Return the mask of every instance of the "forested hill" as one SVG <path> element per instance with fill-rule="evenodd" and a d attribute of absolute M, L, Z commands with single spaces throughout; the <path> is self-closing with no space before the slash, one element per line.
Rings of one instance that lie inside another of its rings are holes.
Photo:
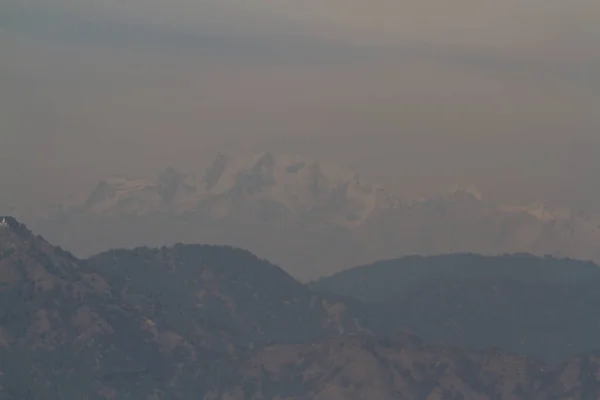
<path fill-rule="evenodd" d="M 379 320 L 381 330 L 385 331 L 401 325 L 416 332 L 428 341 L 452 344 L 472 348 L 497 347 L 538 359 L 556 362 L 575 355 L 600 348 L 600 267 L 590 262 L 518 254 L 490 257 L 471 254 L 458 254 L 427 257 L 416 256 L 384 261 L 342 272 L 311 284 L 311 290 L 335 293 L 375 304 L 376 308 L 389 316 Z"/>
<path fill-rule="evenodd" d="M 433 345 L 403 327 L 401 319 L 390 320 L 387 306 L 367 305 L 335 294 L 313 292 L 277 267 L 243 250 L 223 246 L 177 245 L 169 247 L 113 250 L 82 261 L 30 232 L 26 227 L 11 218 L 6 226 L 0 227 L 0 400 L 58 399 L 63 400 L 260 400 L 420 400 L 424 399 L 505 400 L 586 400 L 600 397 L 600 357 L 592 352 L 551 365 L 500 350 L 473 351 L 450 345 L 455 338 L 446 330 L 446 344 Z M 482 338 L 493 344 L 501 343 L 481 325 Z M 564 332 L 555 329 L 550 334 L 558 335 L 557 348 L 564 348 Z"/>
<path fill-rule="evenodd" d="M 359 299 L 366 302 L 380 302 L 392 299 L 407 292 L 424 282 L 432 280 L 479 280 L 502 279 L 525 283 L 554 284 L 573 284 L 600 279 L 600 267 L 593 263 L 566 258 L 539 257 L 524 253 L 496 256 L 487 256 L 470 253 L 430 256 L 411 256 L 377 262 L 343 271 L 311 283 L 309 287 L 314 290 L 332 292 Z"/>

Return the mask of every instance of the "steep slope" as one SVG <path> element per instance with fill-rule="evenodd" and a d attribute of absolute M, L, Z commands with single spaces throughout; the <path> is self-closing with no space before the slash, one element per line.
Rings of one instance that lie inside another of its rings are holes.
<path fill-rule="evenodd" d="M 313 294 L 279 268 L 245 251 L 223 246 L 184 245 L 179 244 L 172 247 L 152 248 L 139 248 L 132 250 L 114 250 L 86 259 L 86 267 L 106 277 L 111 283 L 111 294 L 125 304 L 151 312 L 150 318 L 159 326 L 177 326 L 187 338 L 207 331 L 229 336 L 229 342 L 251 347 L 268 343 L 305 342 L 330 335 L 338 335 L 345 332 L 368 332 L 361 324 L 364 317 L 361 313 L 363 307 L 350 301 L 342 302 L 337 295 Z"/>
<path fill-rule="evenodd" d="M 171 168 L 163 172 L 155 182 L 123 177 L 112 177 L 99 183 L 80 209 L 86 212 L 107 215 L 141 215 L 163 211 L 178 213 L 194 212 L 215 219 L 241 218 L 251 221 L 313 219 L 349 227 L 358 225 L 366 220 L 370 214 L 380 207 L 393 205 L 393 199 L 381 189 L 363 181 L 354 173 L 332 165 L 317 162 L 301 155 L 264 153 L 231 160 L 220 154 L 201 179 L 179 173 Z"/>
<path fill-rule="evenodd" d="M 3 218 L 7 223 L 0 230 L 0 399 L 34 399 L 51 397 L 68 399 L 81 398 L 100 399 L 117 390 L 111 376 L 116 376 L 117 386 L 121 373 L 136 383 L 123 388 L 123 397 L 149 395 L 158 387 L 152 380 L 160 377 L 162 366 L 167 362 L 152 344 L 151 335 L 143 329 L 144 319 L 142 315 L 114 301 L 109 294 L 110 284 L 101 276 L 81 269 L 78 260 L 68 253 L 52 246 L 39 237 L 35 237 L 26 227 L 11 218 Z"/>
<path fill-rule="evenodd" d="M 273 343 L 303 343 L 346 332 L 369 332 L 361 326 L 362 313 L 332 296 L 314 295 L 278 268 L 244 251 L 224 247 L 179 245 L 171 248 L 110 251 L 85 262 L 35 236 L 13 218 L 2 218 L 7 224 L 0 226 L 0 399 L 18 400 L 52 395 L 60 399 L 101 398 L 189 398 L 229 384 L 233 378 L 231 371 L 256 348 Z"/>
<path fill-rule="evenodd" d="M 380 328 L 385 331 L 401 325 L 413 330 L 427 340 L 474 348 L 499 347 L 516 353 L 550 361 L 560 361 L 584 352 L 600 350 L 600 318 L 596 315 L 600 304 L 600 267 L 592 263 L 547 257 L 540 258 L 529 255 L 511 255 L 492 257 L 469 254 L 424 257 L 409 257 L 381 262 L 345 271 L 309 285 L 313 290 L 335 293 L 369 302 L 380 303 L 379 308 L 387 309 L 389 316 Z"/>

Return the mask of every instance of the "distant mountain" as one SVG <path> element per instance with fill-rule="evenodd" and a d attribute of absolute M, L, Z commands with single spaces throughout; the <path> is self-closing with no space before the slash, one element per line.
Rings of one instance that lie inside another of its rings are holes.
<path fill-rule="evenodd" d="M 110 251 L 83 261 L 37 237 L 14 218 L 0 219 L 0 400 L 55 398 L 63 400 L 145 399 L 168 400 L 284 399 L 293 400 L 393 400 L 450 399 L 579 400 L 596 399 L 600 394 L 600 356 L 591 353 L 550 366 L 494 350 L 477 352 L 427 344 L 414 334 L 400 328 L 386 335 L 376 335 L 376 320 L 387 317 L 376 308 L 331 294 L 312 292 L 277 267 L 242 250 L 220 246 L 180 245 L 169 247 Z"/>
<path fill-rule="evenodd" d="M 424 257 L 416 256 L 380 262 L 348 270 L 310 284 L 312 290 L 338 294 L 363 301 L 378 304 L 379 310 L 388 310 L 383 330 L 401 326 L 411 329 L 428 341 L 446 343 L 476 349 L 496 347 L 535 358 L 555 362 L 583 353 L 600 349 L 600 316 L 597 311 L 600 307 L 600 267 L 592 263 L 547 257 L 540 258 L 529 255 L 510 255 L 491 257 L 469 254 Z"/>
<path fill-rule="evenodd" d="M 274 155 L 269 152 L 258 155 L 231 160 L 220 154 L 201 179 L 181 174 L 171 168 L 163 172 L 156 181 L 151 182 L 121 177 L 113 177 L 101 182 L 80 207 L 81 211 L 107 215 L 140 215 L 164 212 L 177 214 L 196 213 L 215 219 L 241 218 L 254 221 L 314 220 L 348 227 L 360 225 L 376 210 L 395 206 L 393 200 L 382 189 L 360 180 L 356 174 L 332 165 L 320 163 L 300 155 Z"/>
<path fill-rule="evenodd" d="M 328 275 L 352 266 L 412 254 L 428 255 L 461 252 L 473 252 L 491 255 L 520 252 L 600 261 L 600 217 L 550 207 L 542 203 L 523 206 L 500 205 L 488 200 L 474 187 L 460 187 L 437 197 L 411 201 L 398 199 L 383 189 L 360 178 L 356 173 L 299 155 L 262 153 L 257 155 L 230 159 L 220 154 L 202 176 L 184 174 L 169 168 L 154 180 L 135 179 L 119 176 L 105 179 L 88 195 L 70 205 L 65 204 L 41 215 L 24 211 L 20 218 L 55 242 L 85 256 L 116 247 L 155 246 L 177 242 L 223 244 L 246 248 L 281 265 L 295 277 L 305 281 Z"/>

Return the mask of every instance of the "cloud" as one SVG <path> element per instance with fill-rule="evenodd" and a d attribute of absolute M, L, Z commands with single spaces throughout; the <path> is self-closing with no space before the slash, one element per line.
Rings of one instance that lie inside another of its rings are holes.
<path fill-rule="evenodd" d="M 171 52 L 179 50 L 210 56 L 243 58 L 247 61 L 284 60 L 298 62 L 373 62 L 421 59 L 484 73 L 528 80 L 559 80 L 600 94 L 600 30 L 600 3 L 588 0 L 575 0 L 568 2 L 557 0 L 507 0 L 499 2 L 471 0 L 425 0 L 406 2 L 387 0 L 313 0 L 291 1 L 225 0 L 174 0 L 167 2 L 160 0 L 12 0 L 0 6 L 0 25 L 5 31 L 86 44 L 155 48 Z"/>
<path fill-rule="evenodd" d="M 36 7 L 29 8 L 18 6 L 4 11 L 0 19 L 0 27 L 9 34 L 82 45 L 99 45 L 133 49 L 133 50 L 156 49 L 165 52 L 189 52 L 214 57 L 239 57 L 256 60 L 265 59 L 296 59 L 304 57 L 318 57 L 326 60 L 346 55 L 356 54 L 361 50 L 344 43 L 333 43 L 325 39 L 316 39 L 305 35 L 281 31 L 274 35 L 248 26 L 232 24 L 214 24 L 214 20 L 205 15 L 193 26 L 154 23 L 151 19 L 114 17 L 106 13 L 63 12 L 62 8 Z"/>
<path fill-rule="evenodd" d="M 600 3 L 590 0 L 575 0 L 568 2 L 560 0 L 505 0 L 500 2 L 473 0 L 455 0 L 451 2 L 443 0 L 398 1 L 394 0 L 309 0 L 299 1 L 281 0 L 273 1 L 251 0 L 106 0 L 11 0 L 3 8 L 50 14 L 54 13 L 104 21 L 109 20 L 132 25 L 147 24 L 164 28 L 198 30 L 218 30 L 236 35 L 294 34 L 317 37 L 323 40 L 342 40 L 348 42 L 379 44 L 413 43 L 436 46 L 462 46 L 466 48 L 505 51 L 532 50 L 534 46 L 564 47 L 586 38 L 591 42 L 600 31 Z"/>

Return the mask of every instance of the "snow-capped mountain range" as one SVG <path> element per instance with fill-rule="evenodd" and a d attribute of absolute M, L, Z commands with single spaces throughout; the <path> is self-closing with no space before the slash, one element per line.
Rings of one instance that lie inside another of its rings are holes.
<path fill-rule="evenodd" d="M 272 218 L 283 217 L 297 219 L 318 216 L 322 221 L 349 227 L 357 226 L 365 222 L 371 214 L 382 208 L 395 207 L 395 200 L 381 188 L 363 181 L 354 173 L 333 165 L 316 162 L 302 155 L 284 155 L 264 153 L 230 160 L 220 154 L 202 177 L 182 174 L 170 168 L 165 171 L 154 181 L 115 176 L 102 181 L 79 208 L 81 211 L 107 215 L 143 215 L 160 211 L 178 214 L 200 212 L 217 219 L 230 217 L 252 202 L 264 210 L 264 214 L 256 218 Z"/>
<path fill-rule="evenodd" d="M 19 216 L 28 224 L 52 241 L 85 255 L 114 247 L 169 244 L 175 242 L 195 242 L 228 244 L 246 248 L 281 265 L 297 278 L 307 280 L 371 261 L 411 254 L 434 254 L 456 252 L 473 252 L 487 254 L 522 252 L 563 256 L 600 261 L 600 217 L 549 206 L 543 203 L 524 205 L 499 205 L 487 200 L 476 187 L 458 187 L 438 197 L 408 201 L 394 197 L 381 187 L 365 181 L 354 172 L 301 155 L 263 153 L 232 159 L 220 154 L 202 175 L 184 174 L 169 168 L 153 180 L 114 176 L 101 181 L 92 192 L 73 204 L 63 205 L 47 217 Z"/>

